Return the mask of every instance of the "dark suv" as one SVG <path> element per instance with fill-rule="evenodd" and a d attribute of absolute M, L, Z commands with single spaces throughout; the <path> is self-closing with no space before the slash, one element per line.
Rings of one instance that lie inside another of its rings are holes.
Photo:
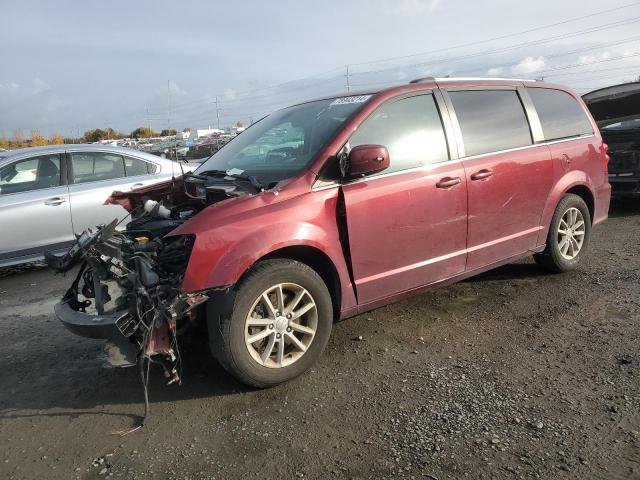
<path fill-rule="evenodd" d="M 527 80 L 428 78 L 390 89 L 318 99 L 280 110 L 250 127 L 201 165 L 195 172 L 158 186 L 125 193 L 116 191 L 107 201 L 129 209 L 133 218 L 124 232 L 117 232 L 114 224 L 86 233 L 66 257 L 49 259 L 61 271 L 81 260 L 84 264 L 56 312 L 62 323 L 77 334 L 108 339 L 130 363 L 154 356 L 162 362 L 171 381 L 177 380 L 180 333 L 206 328 L 212 354 L 240 381 L 259 387 L 275 385 L 303 373 L 319 358 L 329 338 L 333 322 L 435 287 L 448 284 L 533 254 L 536 261 L 553 273 L 574 269 L 585 256 L 592 226 L 606 220 L 610 196 L 607 147 L 581 99 L 565 87 Z M 92 305 L 98 315 L 84 313 Z"/>
<path fill-rule="evenodd" d="M 612 186 L 612 195 L 619 197 L 640 197 L 640 81 L 607 87 L 585 94 L 583 98 L 591 112 L 599 127 L 603 138 L 609 147 L 610 162 L 609 167 L 609 180 Z"/>

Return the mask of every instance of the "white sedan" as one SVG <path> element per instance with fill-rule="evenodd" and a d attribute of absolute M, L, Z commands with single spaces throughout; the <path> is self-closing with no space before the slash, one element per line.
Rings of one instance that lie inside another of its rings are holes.
<path fill-rule="evenodd" d="M 193 171 L 197 165 L 176 162 L 132 149 L 96 145 L 58 145 L 0 152 L 0 267 L 19 264 L 42 259 L 44 250 L 63 250 L 73 243 L 75 236 L 90 227 L 124 218 L 128 213 L 119 205 L 103 205 L 105 199 L 115 190 L 129 190 L 177 177 L 187 171 Z"/>

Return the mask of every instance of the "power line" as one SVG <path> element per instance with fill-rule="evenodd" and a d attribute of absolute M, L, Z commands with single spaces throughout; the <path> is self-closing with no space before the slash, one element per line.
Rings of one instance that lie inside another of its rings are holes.
<path fill-rule="evenodd" d="M 632 19 L 627 19 L 572 32 L 507 47 L 445 59 L 430 62 L 362 72 L 352 73 L 347 65 L 347 91 L 351 88 L 350 76 L 355 75 L 362 75 L 394 70 L 398 68 L 408 68 L 438 63 L 456 61 L 494 53 L 498 53 L 510 50 L 585 34 L 625 25 L 639 21 L 640 17 Z M 397 59 L 407 58 L 474 45 L 517 36 L 535 31 L 546 29 L 565 24 L 640 5 L 640 1 L 629 4 L 603 10 L 589 14 L 571 18 L 555 23 L 532 28 L 519 32 L 485 39 L 474 42 L 421 53 L 392 58 Z M 274 92 L 270 95 L 262 95 L 246 96 L 249 94 L 289 85 L 337 71 L 340 66 L 319 74 L 312 75 L 298 79 L 236 93 L 234 98 L 223 101 L 226 103 L 240 102 L 255 98 L 262 98 L 280 95 L 288 95 L 293 90 L 307 89 L 313 86 L 326 83 L 329 79 L 325 79 L 312 83 L 290 88 L 283 92 Z M 217 99 L 213 101 L 209 100 L 203 102 L 199 100 L 194 100 L 180 104 L 174 105 L 174 111 L 201 107 L 203 104 L 215 104 L 220 101 Z M 385 59 L 375 61 L 355 63 L 350 65 L 364 65 L 392 60 L 393 59 Z"/>
<path fill-rule="evenodd" d="M 566 76 L 579 75 L 589 73 L 594 73 L 606 71 L 619 70 L 627 70 L 635 68 L 636 69 L 640 69 L 640 65 L 637 67 L 632 67 L 628 66 L 620 67 L 609 67 L 602 69 L 589 70 L 577 72 L 567 72 L 547 75 L 550 77 Z"/>
<path fill-rule="evenodd" d="M 640 1 L 629 4 L 612 8 L 577 17 L 570 18 L 562 21 L 510 34 L 485 39 L 473 42 L 416 54 L 358 63 L 350 63 L 347 69 L 347 88 L 350 88 L 349 78 L 354 75 L 360 75 L 377 73 L 396 69 L 400 67 L 391 67 L 383 69 L 349 73 L 349 67 L 378 63 L 399 59 L 415 57 L 469 46 L 473 46 L 498 40 L 517 36 L 565 24 L 640 5 Z M 585 29 L 541 39 L 531 42 L 526 42 L 492 51 L 484 51 L 447 59 L 441 59 L 426 63 L 403 65 L 402 68 L 421 66 L 448 61 L 455 61 L 509 50 L 548 42 L 559 39 L 563 39 L 626 25 L 640 21 L 640 16 L 632 19 L 627 19 L 596 26 Z M 314 78 L 334 72 L 345 67 L 337 67 L 330 70 L 298 79 L 236 93 L 236 98 L 226 101 L 237 101 L 244 100 L 243 95 L 276 88 Z M 306 88 L 327 81 L 324 79 L 313 84 L 302 85 L 297 88 Z M 192 104 L 191 100 L 184 105 Z M 215 103 L 210 100 L 204 103 Z M 225 96 L 223 93 L 215 96 Z"/>
<path fill-rule="evenodd" d="M 523 31 L 477 41 L 467 44 L 458 45 L 428 52 L 374 61 L 349 64 L 346 68 L 346 85 L 349 92 L 353 86 L 382 85 L 401 82 L 396 81 L 374 82 L 352 84 L 350 80 L 351 76 L 356 75 L 374 74 L 396 70 L 400 68 L 420 67 L 436 63 L 447 63 L 495 53 L 501 53 L 519 48 L 528 47 L 631 24 L 640 21 L 640 17 L 625 19 L 600 25 L 513 45 L 495 48 L 491 50 L 463 55 L 456 57 L 437 60 L 409 65 L 400 65 L 396 67 L 352 73 L 350 67 L 354 65 L 366 65 L 400 59 L 416 57 L 422 55 L 491 42 L 561 25 L 639 5 L 640 1 L 634 3 L 600 11 Z M 212 102 L 209 95 L 206 103 L 199 100 L 194 100 L 173 106 L 173 112 L 181 117 L 194 117 L 193 113 L 187 115 L 186 111 L 206 108 L 210 105 L 214 105 L 219 123 L 220 111 L 219 104 L 228 105 L 240 104 L 237 108 L 241 108 L 242 104 L 251 99 L 263 100 L 290 96 L 293 91 L 304 90 L 320 84 L 326 85 L 336 80 L 338 76 L 320 79 L 314 82 L 301 85 L 294 85 L 305 80 L 312 79 L 335 72 L 344 67 L 338 67 L 319 74 L 312 75 L 298 79 L 236 93 L 232 99 L 219 99 L 217 95 Z M 570 51 L 546 56 L 548 59 L 626 43 L 638 40 L 640 36 L 599 44 Z M 542 73 L 588 65 L 601 62 L 584 62 L 577 65 L 572 65 L 542 70 L 534 73 Z M 250 95 L 263 91 L 276 89 L 288 85 L 293 85 L 283 91 L 257 95 Z M 279 105 L 284 104 L 284 98 L 258 106 Z M 610 61 L 630 57 L 626 56 L 603 60 Z M 225 108 L 224 112 L 237 111 L 233 108 Z M 223 118 L 232 114 L 224 113 Z"/>
<path fill-rule="evenodd" d="M 494 53 L 500 53 L 518 48 L 534 46 L 539 44 L 551 42 L 555 40 L 569 38 L 590 33 L 633 23 L 640 21 L 640 17 L 624 20 L 554 36 L 527 42 L 512 46 L 504 47 L 492 50 L 468 54 L 457 57 L 446 59 L 447 62 L 451 62 L 488 55 Z M 442 62 L 436 61 L 411 65 L 405 65 L 392 68 L 353 73 L 350 72 L 350 66 L 347 66 L 347 92 L 353 86 L 378 85 L 396 83 L 396 81 L 384 82 L 375 82 L 351 84 L 350 77 L 354 75 L 361 75 L 378 73 L 397 70 L 397 68 L 409 68 L 413 67 L 424 66 Z M 325 79 L 312 83 L 290 88 L 283 92 L 275 92 L 270 95 L 258 95 L 247 97 L 224 100 L 223 103 L 243 102 L 252 99 L 268 98 L 280 95 L 289 95 L 293 91 L 309 88 L 316 85 L 325 84 L 332 79 Z M 639 40 L 640 36 L 636 36 L 617 41 L 601 43 L 595 46 L 581 48 L 571 51 L 547 56 L 547 58 L 555 58 L 574 53 L 578 53 Z M 215 101 L 202 103 L 190 108 L 185 106 L 181 110 L 189 110 L 192 108 L 198 108 L 208 104 L 216 105 L 219 101 L 216 96 Z M 272 102 L 272 104 L 281 104 L 284 100 L 281 102 Z M 174 113 L 176 108 L 174 105 Z M 296 81 L 286 82 L 291 83 Z"/>
<path fill-rule="evenodd" d="M 631 54 L 625 55 L 587 62 L 578 63 L 578 64 L 560 66 L 543 70 L 534 71 L 529 73 L 535 74 L 539 74 L 556 71 L 580 67 L 586 65 L 598 64 L 603 63 L 620 60 L 626 59 L 634 57 L 640 56 L 640 52 L 636 52 Z"/>
<path fill-rule="evenodd" d="M 522 35 L 536 31 L 550 28 L 601 15 L 607 13 L 636 6 L 640 4 L 640 2 L 632 3 L 608 9 L 577 17 L 570 18 L 562 21 L 508 34 L 476 41 L 438 49 L 425 52 L 370 61 L 357 63 L 351 63 L 352 66 L 366 65 L 384 62 L 433 54 L 460 48 L 472 46 Z"/>
<path fill-rule="evenodd" d="M 462 55 L 456 57 L 444 58 L 418 63 L 401 65 L 374 70 L 352 73 L 353 76 L 395 71 L 401 68 L 414 68 L 435 65 L 439 65 L 488 55 L 498 53 L 503 53 L 508 51 L 526 47 L 530 47 L 552 42 L 558 40 L 562 40 L 600 31 L 640 22 L 640 17 L 634 17 L 634 18 L 623 20 L 562 34 L 509 46 Z"/>

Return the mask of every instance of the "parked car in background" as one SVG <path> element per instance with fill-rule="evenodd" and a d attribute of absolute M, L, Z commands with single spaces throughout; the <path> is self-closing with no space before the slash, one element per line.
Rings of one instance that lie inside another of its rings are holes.
<path fill-rule="evenodd" d="M 282 109 L 257 122 L 176 184 L 167 183 L 112 197 L 109 201 L 150 212 L 136 216 L 123 232 L 88 232 L 65 257 L 50 259 L 64 271 L 82 259 L 89 265 L 56 307 L 56 315 L 69 330 L 93 338 L 105 338 L 129 352 L 130 364 L 157 355 L 171 384 L 179 381 L 178 335 L 206 322 L 212 353 L 226 369 L 244 383 L 265 388 L 293 378 L 310 368 L 323 352 L 335 319 L 346 318 L 423 291 L 457 281 L 533 254 L 538 264 L 555 273 L 575 269 L 586 254 L 592 227 L 607 219 L 610 196 L 606 149 L 596 125 L 579 96 L 562 86 L 524 80 L 428 78 L 390 89 L 320 99 Z M 94 303 L 98 316 L 83 313 L 84 306 Z M 117 297 L 108 282 L 125 292 Z M 158 211 L 156 202 L 163 202 L 164 212 Z"/>
<path fill-rule="evenodd" d="M 185 171 L 194 169 L 192 165 L 180 164 L 138 151 L 99 145 L 60 145 L 47 147 L 25 148 L 0 153 L 0 267 L 42 259 L 44 249 L 63 250 L 75 241 L 75 235 L 98 224 L 111 222 L 114 218 L 122 219 L 128 212 L 119 205 L 103 205 L 106 198 L 115 190 L 131 190 L 179 176 Z"/>
<path fill-rule="evenodd" d="M 619 197 L 640 197 L 640 82 L 633 82 L 608 87 L 596 90 L 582 96 L 599 127 L 603 138 L 609 148 L 610 161 L 609 166 L 609 181 L 612 187 L 612 195 Z"/>

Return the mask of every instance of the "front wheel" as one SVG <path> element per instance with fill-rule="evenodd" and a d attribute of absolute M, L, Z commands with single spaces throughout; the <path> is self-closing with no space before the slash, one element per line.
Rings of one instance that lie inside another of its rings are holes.
<path fill-rule="evenodd" d="M 576 268 L 585 253 L 589 242 L 591 229 L 591 218 L 589 210 L 583 199 L 576 194 L 566 194 L 559 203 L 553 215 L 548 235 L 546 248 L 544 252 L 534 255 L 535 261 L 546 269 L 556 273 L 569 271 Z"/>
<path fill-rule="evenodd" d="M 293 260 L 276 259 L 261 262 L 253 268 L 237 287 L 232 308 L 227 312 L 215 312 L 216 306 L 211 304 L 208 314 L 217 315 L 217 328 L 212 332 L 210 328 L 212 352 L 225 369 L 243 383 L 260 388 L 269 387 L 295 378 L 313 365 L 321 355 L 329 339 L 333 320 L 333 309 L 330 294 L 321 277 L 307 265 Z"/>

